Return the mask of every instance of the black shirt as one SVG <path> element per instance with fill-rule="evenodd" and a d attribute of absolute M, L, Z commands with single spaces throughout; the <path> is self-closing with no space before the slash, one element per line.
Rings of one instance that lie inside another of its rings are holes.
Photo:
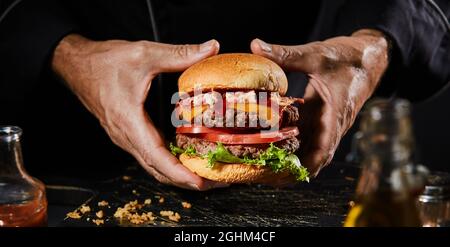
<path fill-rule="evenodd" d="M 374 28 L 382 31 L 389 37 L 393 46 L 389 68 L 377 92 L 381 95 L 396 95 L 413 100 L 420 100 L 431 96 L 444 87 L 450 79 L 450 35 L 448 27 L 450 8 L 448 1 L 439 1 L 440 10 L 430 0 L 365 0 L 303 1 L 299 4 L 294 1 L 186 1 L 182 0 L 124 1 L 115 0 L 65 1 L 46 0 L 38 1 L 22 0 L 6 13 L 0 23 L 0 124 L 14 124 L 24 127 L 25 154 L 33 162 L 30 166 L 53 170 L 71 164 L 82 167 L 103 168 L 118 165 L 118 160 L 130 158 L 112 144 L 93 116 L 88 113 L 78 101 L 55 77 L 49 67 L 49 60 L 56 45 L 65 35 L 75 32 L 94 40 L 122 39 L 131 40 L 155 40 L 155 33 L 161 42 L 178 44 L 200 43 L 215 37 L 221 44 L 221 52 L 249 52 L 250 41 L 257 37 L 272 43 L 287 44 L 300 44 L 315 40 L 320 40 L 339 35 L 349 35 L 360 28 Z M 148 100 L 147 109 L 153 120 L 169 135 L 174 131 L 170 126 L 170 95 L 176 91 L 176 75 L 164 75 L 164 88 L 152 87 Z M 299 96 L 303 93 L 301 84 L 293 81 L 305 81 L 304 75 L 290 74 L 289 94 Z M 13 1 L 4 1 L 0 4 L 5 10 Z M 149 1 L 152 7 L 155 22 L 151 23 Z"/>

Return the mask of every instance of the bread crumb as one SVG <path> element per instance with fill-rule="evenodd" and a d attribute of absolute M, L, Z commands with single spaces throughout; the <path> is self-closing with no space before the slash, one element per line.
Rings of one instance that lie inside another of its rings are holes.
<path fill-rule="evenodd" d="M 355 202 L 353 201 L 349 201 L 348 205 L 351 207 L 354 207 L 355 206 Z"/>
<path fill-rule="evenodd" d="M 152 201 L 150 200 L 152 199 L 146 199 L 144 202 L 145 205 L 150 205 Z"/>
<path fill-rule="evenodd" d="M 78 213 L 76 209 L 75 211 L 67 213 L 66 216 L 73 219 L 80 219 L 81 217 L 79 213 Z"/>
<path fill-rule="evenodd" d="M 133 200 L 135 201 L 131 201 L 127 204 L 125 204 L 125 208 L 130 209 L 128 210 L 132 210 L 141 209 L 143 206 L 137 202 L 139 201 L 137 200 Z"/>
<path fill-rule="evenodd" d="M 174 215 L 174 212 L 172 211 L 166 210 L 162 210 L 164 211 L 160 211 L 160 215 L 166 217 Z"/>
<path fill-rule="evenodd" d="M 96 224 L 98 226 L 104 224 L 104 220 L 102 219 L 95 219 L 91 221 Z"/>
<path fill-rule="evenodd" d="M 103 218 L 104 214 L 102 210 L 101 210 L 97 212 L 96 211 L 96 215 L 99 219 Z"/>
<path fill-rule="evenodd" d="M 165 199 L 166 198 L 162 197 L 159 199 L 159 203 L 164 203 Z"/>
<path fill-rule="evenodd" d="M 183 207 L 184 208 L 188 209 L 192 207 L 192 204 L 188 202 L 184 201 L 181 203 Z"/>
<path fill-rule="evenodd" d="M 355 181 L 355 178 L 347 176 L 345 176 L 344 179 L 348 181 Z"/>
<path fill-rule="evenodd" d="M 177 222 L 181 219 L 181 218 L 180 214 L 169 210 L 163 210 L 165 211 L 160 211 L 160 215 L 166 217 L 167 217 L 171 220 Z"/>
<path fill-rule="evenodd" d="M 119 206 L 114 214 L 114 217 L 117 218 L 121 219 L 121 220 L 128 217 L 129 214 L 130 216 L 130 212 L 127 210 L 123 208 L 120 207 Z"/>
<path fill-rule="evenodd" d="M 181 215 L 180 217 L 179 213 L 175 213 L 174 215 L 167 217 L 171 220 L 177 222 L 181 219 Z"/>
<path fill-rule="evenodd" d="M 99 202 L 98 203 L 99 208 L 100 207 L 104 207 L 109 205 L 109 203 L 107 201 L 103 200 Z"/>
<path fill-rule="evenodd" d="M 91 211 L 91 208 L 90 207 L 86 205 L 82 205 L 80 209 L 80 212 L 83 214 L 87 213 Z"/>
<path fill-rule="evenodd" d="M 153 221 L 157 218 L 155 217 L 154 217 L 152 212 L 147 212 L 149 213 L 143 213 L 140 215 L 137 213 L 133 213 L 135 214 L 130 215 L 129 220 L 131 223 L 136 224 L 141 224 L 146 223 L 150 221 Z"/>
<path fill-rule="evenodd" d="M 123 208 L 121 207 L 117 208 L 116 212 L 114 213 L 114 217 L 117 218 L 122 221 L 123 220 L 127 220 L 132 223 L 135 224 L 142 224 L 150 222 L 155 220 L 156 218 L 153 214 L 152 212 L 144 212 L 140 214 L 137 211 L 143 207 L 143 205 L 139 204 L 137 200 L 133 201 L 128 202 L 130 203 L 125 204 Z"/>

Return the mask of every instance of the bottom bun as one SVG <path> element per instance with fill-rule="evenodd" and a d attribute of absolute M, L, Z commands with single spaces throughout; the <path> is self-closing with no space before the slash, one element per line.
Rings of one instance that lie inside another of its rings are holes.
<path fill-rule="evenodd" d="M 285 172 L 277 173 L 272 172 L 269 168 L 260 166 L 244 164 L 237 164 L 219 163 L 215 164 L 213 168 L 209 168 L 207 160 L 198 157 L 190 156 L 186 154 L 181 154 L 179 158 L 182 164 L 188 168 L 191 171 L 204 178 L 225 183 L 267 183 L 289 176 L 289 173 Z"/>

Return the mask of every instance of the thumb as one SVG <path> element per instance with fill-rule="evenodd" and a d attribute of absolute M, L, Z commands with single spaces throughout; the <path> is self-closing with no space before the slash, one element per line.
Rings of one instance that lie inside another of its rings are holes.
<path fill-rule="evenodd" d="M 164 72 L 173 72 L 182 71 L 201 60 L 206 58 L 210 56 L 216 55 L 219 51 L 220 46 L 218 42 L 214 39 L 198 45 L 172 45 L 168 44 L 154 43 L 156 47 L 153 58 L 155 68 L 157 73 Z"/>
<path fill-rule="evenodd" d="M 254 54 L 258 55 L 263 56 L 272 60 L 283 68 L 287 70 L 295 71 L 299 71 L 311 74 L 317 71 L 318 66 L 320 61 L 319 57 L 321 53 L 319 51 L 320 47 L 315 43 L 311 43 L 306 45 L 288 46 L 276 45 L 267 43 L 259 39 L 254 39 L 251 43 L 251 49 Z"/>

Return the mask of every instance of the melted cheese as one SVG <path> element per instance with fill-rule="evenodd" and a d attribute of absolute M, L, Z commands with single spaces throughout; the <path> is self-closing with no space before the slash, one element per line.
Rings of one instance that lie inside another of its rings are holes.
<path fill-rule="evenodd" d="M 182 119 L 191 122 L 197 116 L 202 114 L 209 106 L 207 105 L 204 105 L 200 106 L 192 107 L 190 110 L 185 108 L 186 107 L 181 107 L 181 113 Z"/>
<path fill-rule="evenodd" d="M 279 111 L 275 111 L 272 115 L 272 108 L 267 106 L 268 105 L 259 105 L 255 103 L 238 103 L 236 104 L 227 106 L 230 108 L 234 108 L 235 110 L 252 113 L 258 113 L 258 115 L 259 119 L 268 121 L 269 122 L 277 122 L 279 119 Z"/>

